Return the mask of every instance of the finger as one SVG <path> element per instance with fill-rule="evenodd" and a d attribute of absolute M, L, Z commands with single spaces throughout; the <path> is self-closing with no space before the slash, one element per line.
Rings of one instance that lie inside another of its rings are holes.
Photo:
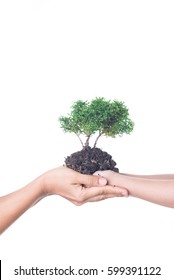
<path fill-rule="evenodd" d="M 108 199 L 118 197 L 123 197 L 123 195 L 121 194 L 108 194 L 106 195 L 99 195 L 95 197 L 89 198 L 89 199 L 85 201 L 85 203 L 88 202 L 96 202 L 104 200 L 110 198 Z"/>
<path fill-rule="evenodd" d="M 114 185 L 113 187 L 115 188 L 115 191 L 123 196 L 128 196 L 129 194 L 128 190 L 124 188 L 120 187 Z"/>
<path fill-rule="evenodd" d="M 92 197 L 91 197 L 88 199 L 82 201 L 72 200 L 74 199 L 69 199 L 69 201 L 70 201 L 77 206 L 80 206 L 88 202 L 96 202 L 110 198 L 121 197 L 127 197 L 127 194 L 126 196 L 121 193 L 117 192 L 119 193 L 114 194 L 110 194 L 100 195 Z"/>
<path fill-rule="evenodd" d="M 79 177 L 79 183 L 84 185 L 87 186 L 91 187 L 104 186 L 107 184 L 107 180 L 104 178 L 100 176 L 88 175 L 80 174 Z"/>
<path fill-rule="evenodd" d="M 86 202 L 86 201 L 95 197 L 96 197 L 100 196 L 101 198 L 107 196 L 111 195 L 116 196 L 128 196 L 128 191 L 124 189 L 118 187 L 108 186 L 104 186 L 102 187 L 84 188 L 81 193 L 80 201 Z"/>
<path fill-rule="evenodd" d="M 107 186 L 105 187 L 108 189 L 104 190 L 104 187 L 100 187 L 100 190 L 99 187 L 87 188 L 83 188 L 82 186 L 78 186 L 82 189 L 81 190 L 78 196 L 76 199 L 70 198 L 67 199 L 77 206 L 79 206 L 87 202 L 95 202 L 109 198 L 118 197 L 127 197 L 128 195 L 128 191 L 125 189 L 119 187 Z"/>

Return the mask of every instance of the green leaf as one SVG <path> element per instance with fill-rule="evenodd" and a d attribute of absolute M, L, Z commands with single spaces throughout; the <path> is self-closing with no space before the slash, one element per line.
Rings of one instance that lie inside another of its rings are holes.
<path fill-rule="evenodd" d="M 88 137 L 93 135 L 97 132 L 106 136 L 112 137 L 116 137 L 117 135 L 121 136 L 125 133 L 130 134 L 134 127 L 134 123 L 129 117 L 129 113 L 128 109 L 124 103 L 120 101 L 116 100 L 111 101 L 106 99 L 102 97 L 98 97 L 90 101 L 77 100 L 77 101 L 73 103 L 71 112 L 68 117 L 62 116 L 59 119 L 59 121 L 62 129 L 66 132 L 71 132 L 75 133 L 79 135 L 82 134 Z"/>

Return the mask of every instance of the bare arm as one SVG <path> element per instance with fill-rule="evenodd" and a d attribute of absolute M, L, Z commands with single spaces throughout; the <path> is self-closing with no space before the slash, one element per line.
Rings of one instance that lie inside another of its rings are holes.
<path fill-rule="evenodd" d="M 142 199 L 161 205 L 174 208 L 174 179 L 170 178 L 165 180 L 165 176 L 161 178 L 154 176 L 147 177 L 135 176 L 120 174 L 110 171 L 103 171 L 101 172 L 96 172 L 107 179 L 109 185 L 115 185 L 117 186 L 126 188 L 131 196 Z"/>
<path fill-rule="evenodd" d="M 174 174 L 159 174 L 145 175 L 129 174 L 125 173 L 121 173 L 119 174 L 124 175 L 126 176 L 139 178 L 150 179 L 166 179 L 164 180 L 169 179 L 174 179 Z"/>
<path fill-rule="evenodd" d="M 10 194 L 0 197 L 0 234 L 6 230 L 9 226 L 31 207 L 43 198 L 49 195 L 59 195 L 67 199 L 76 205 L 81 205 L 86 202 L 97 201 L 112 197 L 119 196 L 124 196 L 128 195 L 128 191 L 121 188 L 106 187 L 107 180 L 97 176 L 87 175 L 83 175 L 68 168 L 64 167 L 60 167 L 51 170 L 45 173 L 24 187 Z M 87 187 L 82 187 L 85 185 Z"/>
<path fill-rule="evenodd" d="M 0 234 L 7 228 L 15 221 L 28 209 L 34 205 L 37 201 L 41 199 L 43 195 L 42 192 L 41 183 L 41 179 L 39 178 L 34 181 L 23 188 L 16 191 L 12 193 L 2 197 L 0 197 Z"/>

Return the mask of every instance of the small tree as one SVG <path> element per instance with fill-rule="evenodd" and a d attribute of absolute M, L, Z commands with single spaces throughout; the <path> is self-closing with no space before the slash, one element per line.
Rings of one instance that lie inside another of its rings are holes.
<path fill-rule="evenodd" d="M 59 119 L 61 126 L 65 132 L 75 133 L 79 139 L 83 147 L 89 146 L 89 141 L 92 135 L 96 134 L 96 138 L 94 144 L 95 148 L 99 139 L 102 135 L 111 137 L 115 138 L 117 135 L 121 136 L 125 133 L 129 134 L 133 130 L 134 124 L 129 117 L 129 112 L 127 108 L 124 103 L 116 100 L 110 101 L 111 100 L 106 100 L 102 97 L 97 97 L 90 102 L 86 101 L 78 100 L 73 103 L 71 113 L 66 117 L 62 115 Z M 83 143 L 81 136 L 86 135 L 86 141 Z"/>

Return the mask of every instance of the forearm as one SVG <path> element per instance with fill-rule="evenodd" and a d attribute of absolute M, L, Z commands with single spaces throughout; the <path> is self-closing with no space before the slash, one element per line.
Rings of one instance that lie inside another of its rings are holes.
<path fill-rule="evenodd" d="M 166 180 L 165 179 L 159 180 L 161 179 L 144 178 L 121 175 L 120 178 L 120 182 L 121 186 L 127 188 L 131 196 L 139 198 L 155 203 L 169 207 L 174 207 L 174 180 L 170 179 Z"/>
<path fill-rule="evenodd" d="M 165 180 L 168 179 L 166 180 L 170 179 L 174 179 L 174 174 L 161 174 L 145 175 L 129 174 L 125 173 L 121 173 L 119 174 L 124 175 L 126 176 L 139 178 L 150 179 L 163 179 Z"/>
<path fill-rule="evenodd" d="M 31 182 L 26 186 L 12 193 L 7 195 L 0 198 L 0 234 L 1 234 L 15 221 L 25 212 L 36 203 L 43 197 L 42 186 L 42 178 L 40 177 Z"/>

